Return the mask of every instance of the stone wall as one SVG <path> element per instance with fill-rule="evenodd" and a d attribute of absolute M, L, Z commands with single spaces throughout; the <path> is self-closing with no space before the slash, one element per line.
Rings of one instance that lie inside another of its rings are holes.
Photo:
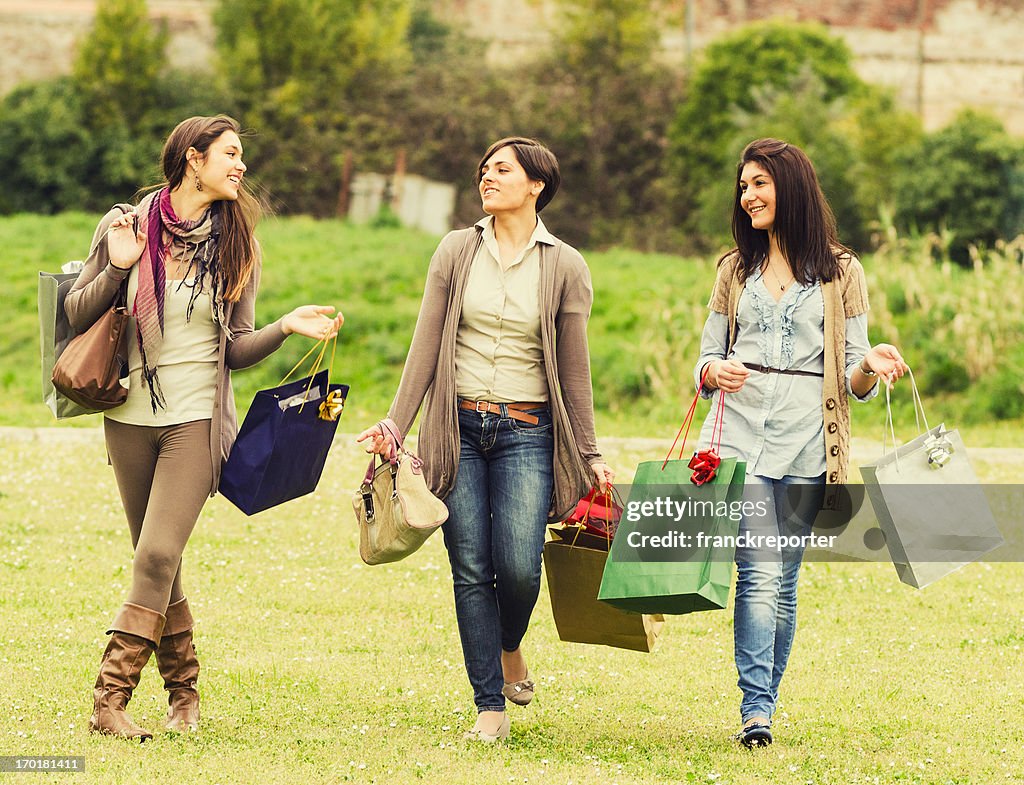
<path fill-rule="evenodd" d="M 920 112 L 928 129 L 941 127 L 966 105 L 993 112 L 1016 134 L 1024 135 L 1024 25 L 1023 0 L 693 0 L 691 36 L 687 36 L 684 25 L 686 0 L 669 0 L 669 16 L 675 21 L 662 32 L 666 61 L 681 68 L 686 61 L 687 39 L 696 52 L 715 37 L 748 21 L 778 17 L 823 22 L 845 39 L 856 56 L 856 68 L 864 79 L 893 88 L 905 106 Z M 556 4 L 550 0 L 434 0 L 447 19 L 460 20 L 468 32 L 492 40 L 488 56 L 494 63 L 528 56 L 544 45 L 547 29 L 557 22 Z"/>
<path fill-rule="evenodd" d="M 44 79 L 70 71 L 77 42 L 89 31 L 96 5 L 95 0 L 0 0 L 0 96 L 24 81 Z M 152 18 L 166 22 L 170 35 L 168 53 L 174 62 L 204 64 L 212 60 L 214 31 L 210 16 L 215 0 L 150 0 L 148 4 Z"/>
<path fill-rule="evenodd" d="M 665 60 L 682 68 L 689 41 L 695 51 L 719 34 L 747 21 L 775 16 L 824 22 L 847 41 L 856 56 L 856 67 L 865 79 L 892 87 L 905 105 L 922 113 L 927 128 L 941 127 L 963 106 L 974 106 L 995 113 L 1015 134 L 1024 135 L 1024 13 L 1023 0 L 694 0 L 692 35 L 684 33 L 685 0 L 670 0 L 672 25 L 664 30 Z M 75 42 L 87 31 L 95 6 L 94 0 L 0 0 L 0 95 L 23 80 L 44 78 L 70 70 Z M 462 25 L 469 33 L 491 40 L 488 58 L 496 64 L 530 57 L 547 44 L 547 30 L 558 21 L 554 0 L 433 0 L 437 13 L 447 21 Z M 214 34 L 209 15 L 217 0 L 149 0 L 152 16 L 165 20 L 171 33 L 170 56 L 177 62 L 203 64 L 212 58 Z"/>

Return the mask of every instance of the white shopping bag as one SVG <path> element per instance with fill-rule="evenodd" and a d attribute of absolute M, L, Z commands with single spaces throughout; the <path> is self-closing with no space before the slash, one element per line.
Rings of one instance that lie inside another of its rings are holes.
<path fill-rule="evenodd" d="M 946 430 L 944 423 L 929 429 L 912 373 L 910 379 L 916 414 L 923 420 L 925 431 L 911 441 L 885 454 L 877 461 L 860 467 L 866 490 L 900 580 L 917 588 L 922 588 L 976 560 L 1004 543 L 985 494 L 968 459 L 967 451 L 957 430 Z M 896 444 L 888 386 L 886 390 L 887 426 Z"/>

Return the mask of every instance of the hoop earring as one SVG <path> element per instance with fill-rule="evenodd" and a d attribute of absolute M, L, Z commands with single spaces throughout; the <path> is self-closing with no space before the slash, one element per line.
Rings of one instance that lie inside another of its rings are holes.
<path fill-rule="evenodd" d="M 201 182 L 198 176 L 198 172 L 196 172 L 194 177 L 195 177 L 194 181 L 196 191 L 202 191 L 203 187 Z"/>

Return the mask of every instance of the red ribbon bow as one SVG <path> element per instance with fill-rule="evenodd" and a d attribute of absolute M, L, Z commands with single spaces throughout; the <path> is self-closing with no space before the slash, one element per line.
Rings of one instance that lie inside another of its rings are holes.
<path fill-rule="evenodd" d="M 688 467 L 694 470 L 691 480 L 695 485 L 700 486 L 710 481 L 715 477 L 717 470 L 721 463 L 721 459 L 713 449 L 708 449 L 696 452 L 688 463 Z"/>

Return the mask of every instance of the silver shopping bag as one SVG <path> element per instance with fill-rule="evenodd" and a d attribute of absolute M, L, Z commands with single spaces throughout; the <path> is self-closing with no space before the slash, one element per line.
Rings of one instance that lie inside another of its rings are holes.
<path fill-rule="evenodd" d="M 901 581 L 917 588 L 922 588 L 976 560 L 1004 543 L 984 492 L 969 461 L 962 439 L 956 430 L 947 430 L 944 423 L 930 429 L 924 419 L 925 432 L 874 462 L 860 467 L 867 494 L 886 540 L 886 545 Z M 925 416 L 912 374 L 910 378 L 916 413 Z M 886 388 L 887 424 L 895 442 L 888 388 Z"/>
<path fill-rule="evenodd" d="M 62 273 L 39 272 L 37 299 L 40 333 L 42 399 L 58 420 L 94 412 L 72 401 L 55 389 L 51 380 L 54 364 L 68 344 L 77 334 L 68 321 L 64 308 L 64 300 L 83 266 L 82 261 L 72 261 L 62 265 Z"/>

